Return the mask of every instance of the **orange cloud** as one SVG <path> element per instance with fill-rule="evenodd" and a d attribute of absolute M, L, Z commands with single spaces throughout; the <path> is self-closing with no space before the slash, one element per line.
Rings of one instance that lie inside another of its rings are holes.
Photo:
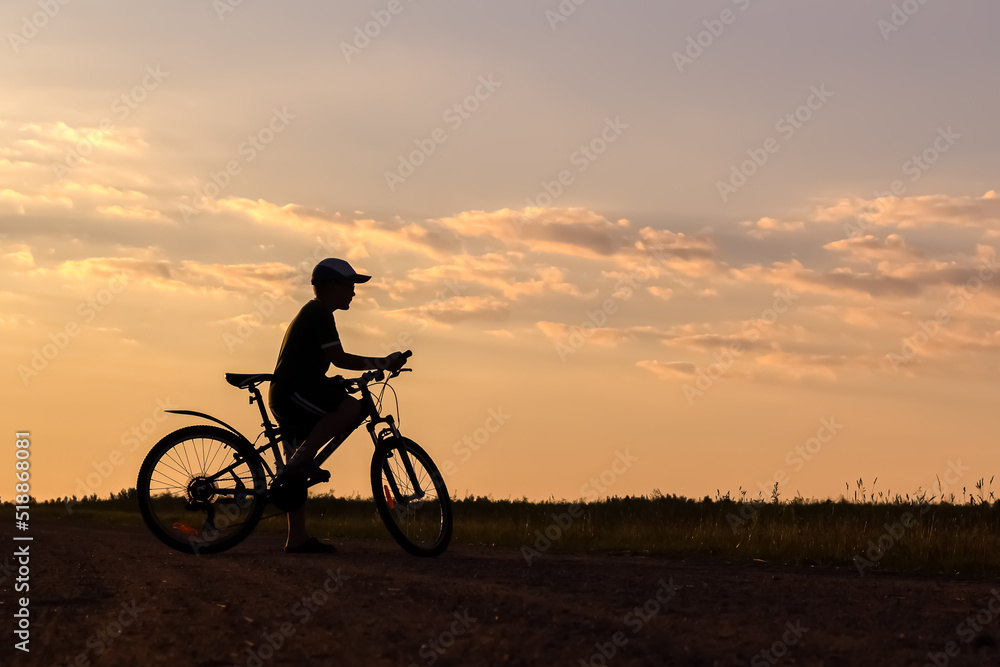
<path fill-rule="evenodd" d="M 993 190 L 980 197 L 969 196 L 931 195 L 908 197 L 887 197 L 872 199 L 843 199 L 832 205 L 822 207 L 813 215 L 817 222 L 844 222 L 850 236 L 850 230 L 869 231 L 877 227 L 895 227 L 902 228 L 925 227 L 936 225 L 1000 230 L 1000 199 Z"/>
<path fill-rule="evenodd" d="M 642 368 L 651 372 L 661 379 L 670 379 L 678 377 L 688 378 L 696 374 L 697 370 L 696 365 L 688 362 L 663 362 L 656 360 L 642 360 L 635 363 L 637 367 Z"/>
<path fill-rule="evenodd" d="M 429 319 L 439 322 L 451 324 L 467 320 L 496 321 L 507 320 L 510 314 L 508 303 L 493 296 L 458 296 L 444 300 L 438 300 L 419 306 L 386 311 L 387 316 L 412 320 L 424 320 Z"/>
<path fill-rule="evenodd" d="M 742 227 L 749 228 L 748 233 L 751 237 L 758 239 L 762 239 L 775 233 L 780 232 L 786 232 L 801 231 L 804 227 L 803 221 L 781 221 L 768 217 L 764 217 L 754 221 L 744 221 L 740 223 Z"/>
<path fill-rule="evenodd" d="M 531 252 L 559 254 L 583 258 L 598 259 L 612 255 L 631 244 L 629 222 L 624 219 L 612 222 L 594 212 L 581 208 L 535 208 L 529 207 L 521 210 L 503 209 L 493 212 L 469 211 L 450 217 L 435 219 L 438 223 L 463 236 L 491 237 L 509 245 L 528 248 Z"/>

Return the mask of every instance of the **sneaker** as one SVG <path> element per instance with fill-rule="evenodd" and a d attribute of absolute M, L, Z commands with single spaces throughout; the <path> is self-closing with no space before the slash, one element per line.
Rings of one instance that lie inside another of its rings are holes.
<path fill-rule="evenodd" d="M 285 466 L 282 472 L 279 476 L 283 475 L 301 477 L 306 479 L 310 479 L 325 473 L 314 460 L 310 460 L 300 463 L 291 463 Z"/>

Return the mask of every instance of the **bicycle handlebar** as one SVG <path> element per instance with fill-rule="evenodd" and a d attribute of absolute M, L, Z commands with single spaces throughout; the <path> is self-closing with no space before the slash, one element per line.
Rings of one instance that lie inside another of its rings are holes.
<path fill-rule="evenodd" d="M 357 378 L 351 379 L 346 381 L 349 386 L 353 386 L 355 391 L 359 391 L 362 385 L 366 385 L 374 380 L 376 382 L 381 382 L 385 377 L 385 369 L 376 369 L 378 370 L 368 371 Z M 409 368 L 400 368 L 389 373 L 389 380 L 406 371 L 413 371 Z M 411 350 L 408 350 L 403 353 L 403 360 L 407 359 L 413 354 Z"/>

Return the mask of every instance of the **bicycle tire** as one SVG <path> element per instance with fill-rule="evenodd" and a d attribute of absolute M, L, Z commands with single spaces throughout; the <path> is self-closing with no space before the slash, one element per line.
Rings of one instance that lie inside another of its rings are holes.
<path fill-rule="evenodd" d="M 163 437 L 147 454 L 140 468 L 136 485 L 139 508 L 144 521 L 155 537 L 171 548 L 189 554 L 208 554 L 222 552 L 239 544 L 253 531 L 260 519 L 266 504 L 266 479 L 263 465 L 256 451 L 232 432 L 215 426 L 196 425 L 182 428 Z M 219 472 L 229 470 L 222 485 L 210 478 Z"/>
<path fill-rule="evenodd" d="M 395 541 L 410 554 L 421 557 L 436 557 L 445 551 L 451 539 L 453 523 L 451 500 L 442 476 L 428 454 L 416 443 L 406 438 L 390 438 L 379 442 L 371 463 L 371 478 L 373 497 L 380 517 Z M 425 493 L 418 499 L 406 498 L 414 493 L 413 476 Z M 405 468 L 407 459 L 414 474 L 410 475 Z"/>

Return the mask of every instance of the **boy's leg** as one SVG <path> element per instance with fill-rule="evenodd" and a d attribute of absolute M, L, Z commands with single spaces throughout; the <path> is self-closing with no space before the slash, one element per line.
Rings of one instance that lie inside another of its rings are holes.
<path fill-rule="evenodd" d="M 287 536 L 285 548 L 294 547 L 301 544 L 311 536 L 306 532 L 305 519 L 305 510 L 304 505 L 292 511 L 287 512 Z M 289 442 L 284 443 L 284 451 L 286 464 L 290 461 L 301 442 L 297 440 L 293 443 Z"/>
<path fill-rule="evenodd" d="M 311 461 L 322 446 L 348 429 L 356 428 L 360 419 L 360 402 L 352 397 L 346 395 L 336 408 L 319 419 L 305 439 L 299 445 L 291 456 L 286 458 L 286 468 L 300 466 Z M 288 532 L 286 542 L 286 550 L 296 547 L 312 539 L 306 528 L 305 505 L 287 513 Z"/>
<path fill-rule="evenodd" d="M 360 415 L 360 402 L 356 399 L 347 395 L 334 410 L 324 416 L 319 420 L 288 462 L 288 466 L 299 466 L 313 459 L 320 448 L 332 439 L 350 428 L 357 426 L 357 422 Z"/>
<path fill-rule="evenodd" d="M 291 511 L 287 513 L 288 530 L 285 548 L 298 546 L 307 540 L 310 536 L 306 530 L 305 509 L 304 504 L 303 506 Z"/>

